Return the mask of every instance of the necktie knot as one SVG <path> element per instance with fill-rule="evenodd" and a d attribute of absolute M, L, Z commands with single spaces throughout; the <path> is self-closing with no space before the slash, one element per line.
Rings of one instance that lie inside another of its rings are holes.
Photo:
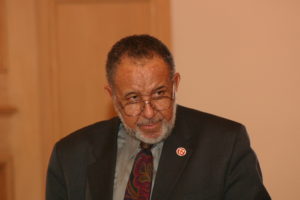
<path fill-rule="evenodd" d="M 153 145 L 152 144 L 148 144 L 143 142 L 140 143 L 140 148 L 143 150 L 150 150 L 151 149 Z"/>

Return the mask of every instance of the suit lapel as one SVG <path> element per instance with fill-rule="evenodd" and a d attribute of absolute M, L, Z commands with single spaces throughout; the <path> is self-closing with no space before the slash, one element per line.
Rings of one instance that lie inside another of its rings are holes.
<path fill-rule="evenodd" d="M 182 173 L 192 153 L 191 139 L 190 135 L 188 131 L 189 129 L 185 125 L 184 120 L 181 119 L 180 113 L 178 113 L 174 129 L 172 133 L 164 143 L 164 144 L 156 176 L 155 183 L 152 194 L 152 200 L 164 200 L 168 198 L 174 188 Z M 179 147 L 186 151 L 185 155 L 179 156 L 177 150 Z"/>
<path fill-rule="evenodd" d="M 87 187 L 86 194 L 87 200 L 111 200 L 113 193 L 114 177 L 116 161 L 117 147 L 117 137 L 119 125 L 119 120 L 115 118 L 107 128 L 104 126 L 106 130 L 101 130 L 97 136 L 91 140 L 92 146 L 93 147 L 91 150 L 92 152 L 90 160 L 90 164 L 87 170 Z"/>
<path fill-rule="evenodd" d="M 87 181 L 86 200 L 111 200 L 113 196 L 113 188 L 116 162 L 117 148 L 117 138 L 120 122 L 119 118 L 115 118 L 107 124 L 103 125 L 103 129 L 93 138 L 91 138 L 92 153 L 90 159 L 90 164 L 87 169 Z M 174 129 L 171 134 L 164 143 L 164 144 L 157 172 L 155 183 L 152 194 L 152 200 L 162 200 L 167 199 L 170 195 L 181 175 L 192 153 L 191 134 L 185 122 L 185 117 L 180 114 L 181 107 L 178 106 L 177 117 Z M 186 151 L 186 155 L 182 156 L 177 155 L 176 151 L 179 147 L 183 147 Z"/>

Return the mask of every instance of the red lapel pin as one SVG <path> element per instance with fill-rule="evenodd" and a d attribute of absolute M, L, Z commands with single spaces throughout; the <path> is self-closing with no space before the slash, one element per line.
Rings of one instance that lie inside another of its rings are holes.
<path fill-rule="evenodd" d="M 186 155 L 187 152 L 185 148 L 183 147 L 179 147 L 176 149 L 176 153 L 178 156 L 182 156 L 181 157 Z"/>

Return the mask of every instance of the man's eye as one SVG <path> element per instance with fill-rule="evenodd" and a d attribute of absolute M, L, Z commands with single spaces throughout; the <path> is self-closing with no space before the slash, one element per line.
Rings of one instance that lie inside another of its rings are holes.
<path fill-rule="evenodd" d="M 156 92 L 155 95 L 156 96 L 165 96 L 166 92 L 165 90 L 160 90 Z"/>
<path fill-rule="evenodd" d="M 140 97 L 138 95 L 134 95 L 129 97 L 126 99 L 130 102 L 136 102 L 140 100 Z"/>

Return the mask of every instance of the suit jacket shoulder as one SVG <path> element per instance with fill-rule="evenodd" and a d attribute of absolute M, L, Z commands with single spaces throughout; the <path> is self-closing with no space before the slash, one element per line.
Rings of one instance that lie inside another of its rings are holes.
<path fill-rule="evenodd" d="M 78 130 L 66 136 L 60 140 L 56 143 L 57 148 L 63 148 L 63 150 L 69 152 L 69 151 L 75 153 L 73 152 L 82 151 L 84 147 L 85 148 L 89 148 L 91 146 L 99 146 L 99 143 L 107 143 L 112 137 L 116 137 L 116 133 L 118 132 L 118 128 L 119 124 L 120 123 L 119 118 L 116 117 L 109 120 L 102 121 L 89 125 Z"/>
<path fill-rule="evenodd" d="M 118 118 L 113 118 L 113 119 L 96 123 L 83 128 L 63 138 L 55 144 L 49 163 L 47 175 L 46 200 L 65 200 L 70 199 L 75 200 L 90 199 L 89 195 L 97 196 L 102 195 L 104 200 L 106 195 L 108 199 L 111 194 L 114 172 L 115 162 L 117 147 L 117 136 L 119 124 L 120 122 Z M 90 189 L 95 187 L 99 189 Z"/>
<path fill-rule="evenodd" d="M 177 112 L 177 116 L 175 126 L 175 130 L 180 129 L 181 130 L 176 132 L 183 134 L 187 136 L 193 137 L 193 139 L 198 138 L 202 140 L 216 140 L 214 141 L 233 139 L 242 133 L 246 137 L 248 137 L 245 126 L 238 122 L 215 115 L 182 106 L 178 106 Z"/>
<path fill-rule="evenodd" d="M 256 156 L 250 145 L 248 136 L 244 126 L 237 122 L 210 114 L 181 106 L 177 107 L 177 115 L 174 129 L 172 133 L 165 141 L 158 168 L 155 183 L 153 190 L 152 200 L 170 199 L 174 200 L 191 199 L 222 199 L 265 200 L 270 199 L 262 183 L 261 174 Z"/>

